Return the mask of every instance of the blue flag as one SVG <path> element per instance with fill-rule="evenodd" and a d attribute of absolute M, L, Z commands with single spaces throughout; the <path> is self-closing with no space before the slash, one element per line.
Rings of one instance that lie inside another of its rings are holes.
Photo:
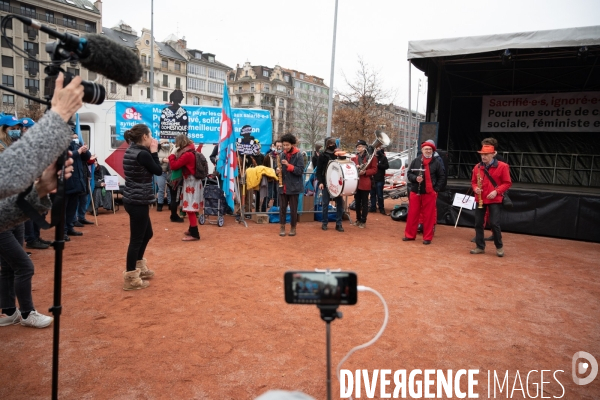
<path fill-rule="evenodd" d="M 78 112 L 76 115 L 75 132 L 77 135 L 78 136 L 80 145 L 82 146 L 84 145 L 84 141 L 82 136 L 81 131 L 79 117 Z"/>
<path fill-rule="evenodd" d="M 236 143 L 233 126 L 232 112 L 230 106 L 227 82 L 224 82 L 223 102 L 219 135 L 217 170 L 222 176 L 223 189 L 228 206 L 234 210 L 235 188 L 236 186 L 235 179 L 238 175 L 238 162 L 236 148 Z"/>

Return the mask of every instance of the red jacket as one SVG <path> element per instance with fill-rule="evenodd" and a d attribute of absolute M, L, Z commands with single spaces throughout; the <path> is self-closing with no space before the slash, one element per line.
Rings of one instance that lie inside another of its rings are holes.
<path fill-rule="evenodd" d="M 196 161 L 194 151 L 196 147 L 192 144 L 191 144 L 185 148 L 183 153 L 177 158 L 175 154 L 169 155 L 169 166 L 171 170 L 175 170 L 183 168 L 182 172 L 184 177 L 195 174 L 195 165 Z"/>
<path fill-rule="evenodd" d="M 485 167 L 480 163 L 475 166 L 472 175 L 472 188 L 474 191 L 478 188 L 477 181 L 477 174 L 480 174 L 482 181 L 482 198 L 484 204 L 502 203 L 503 196 L 502 195 L 511 187 L 512 183 L 508 164 L 501 162 L 494 158 L 488 170 L 489 173 L 496 183 L 497 187 L 493 185 L 484 171 Z M 497 190 L 497 196 L 493 199 L 487 199 L 487 197 L 493 190 Z M 477 202 L 478 200 L 478 195 L 474 195 Z"/>
<path fill-rule="evenodd" d="M 374 156 L 370 163 L 367 167 L 364 175 L 359 175 L 358 190 L 371 190 L 371 176 L 377 172 L 377 168 L 378 162 L 377 157 Z M 362 155 L 357 155 L 352 157 L 352 161 L 357 165 L 357 169 L 359 169 L 361 163 L 360 161 L 366 162 L 370 156 L 366 150 Z M 362 159 L 359 161 L 359 157 Z"/>

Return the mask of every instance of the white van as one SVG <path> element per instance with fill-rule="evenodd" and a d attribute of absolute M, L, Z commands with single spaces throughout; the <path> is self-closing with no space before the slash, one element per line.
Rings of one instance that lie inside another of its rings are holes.
<path fill-rule="evenodd" d="M 386 153 L 387 159 L 388 157 L 389 167 L 385 172 L 386 185 L 398 186 L 399 185 L 406 185 L 407 181 L 406 173 L 408 168 L 408 155 L 403 153 Z"/>

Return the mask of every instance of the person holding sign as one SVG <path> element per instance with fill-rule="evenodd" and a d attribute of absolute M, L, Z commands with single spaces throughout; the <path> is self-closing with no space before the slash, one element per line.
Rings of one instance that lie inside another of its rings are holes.
<path fill-rule="evenodd" d="M 153 234 L 149 211 L 149 207 L 155 200 L 153 184 L 153 175 L 158 176 L 162 174 L 162 169 L 158 157 L 158 141 L 152 138 L 152 134 L 147 125 L 138 124 L 125 132 L 124 137 L 129 146 L 125 152 L 123 160 L 123 167 L 125 178 L 125 186 L 123 190 L 123 201 L 125 210 L 129 214 L 130 224 L 130 240 L 127 253 L 126 264 L 126 269 L 123 273 L 124 282 L 122 290 L 134 290 L 147 288 L 150 284 L 144 279 L 149 279 L 154 275 L 154 271 L 148 269 L 144 256 L 145 250 Z"/>
<path fill-rule="evenodd" d="M 469 252 L 472 254 L 481 254 L 485 252 L 484 229 L 484 219 L 486 211 L 489 209 L 489 220 L 492 230 L 494 243 L 496 247 L 496 253 L 498 257 L 504 257 L 504 252 L 502 238 L 499 222 L 502 209 L 503 194 L 512 186 L 508 164 L 497 160 L 495 157 L 497 153 L 493 145 L 483 145 L 481 151 L 477 151 L 481 156 L 482 162 L 476 165 L 473 170 L 471 184 L 477 198 L 483 199 L 483 208 L 476 208 L 475 220 L 476 242 L 477 247 Z"/>

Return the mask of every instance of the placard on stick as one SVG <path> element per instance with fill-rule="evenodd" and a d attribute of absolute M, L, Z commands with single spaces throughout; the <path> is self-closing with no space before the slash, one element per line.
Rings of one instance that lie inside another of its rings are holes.
<path fill-rule="evenodd" d="M 119 186 L 118 177 L 116 176 L 105 176 L 104 179 L 105 185 L 105 189 L 108 190 L 114 190 L 118 191 L 119 190 Z"/>

